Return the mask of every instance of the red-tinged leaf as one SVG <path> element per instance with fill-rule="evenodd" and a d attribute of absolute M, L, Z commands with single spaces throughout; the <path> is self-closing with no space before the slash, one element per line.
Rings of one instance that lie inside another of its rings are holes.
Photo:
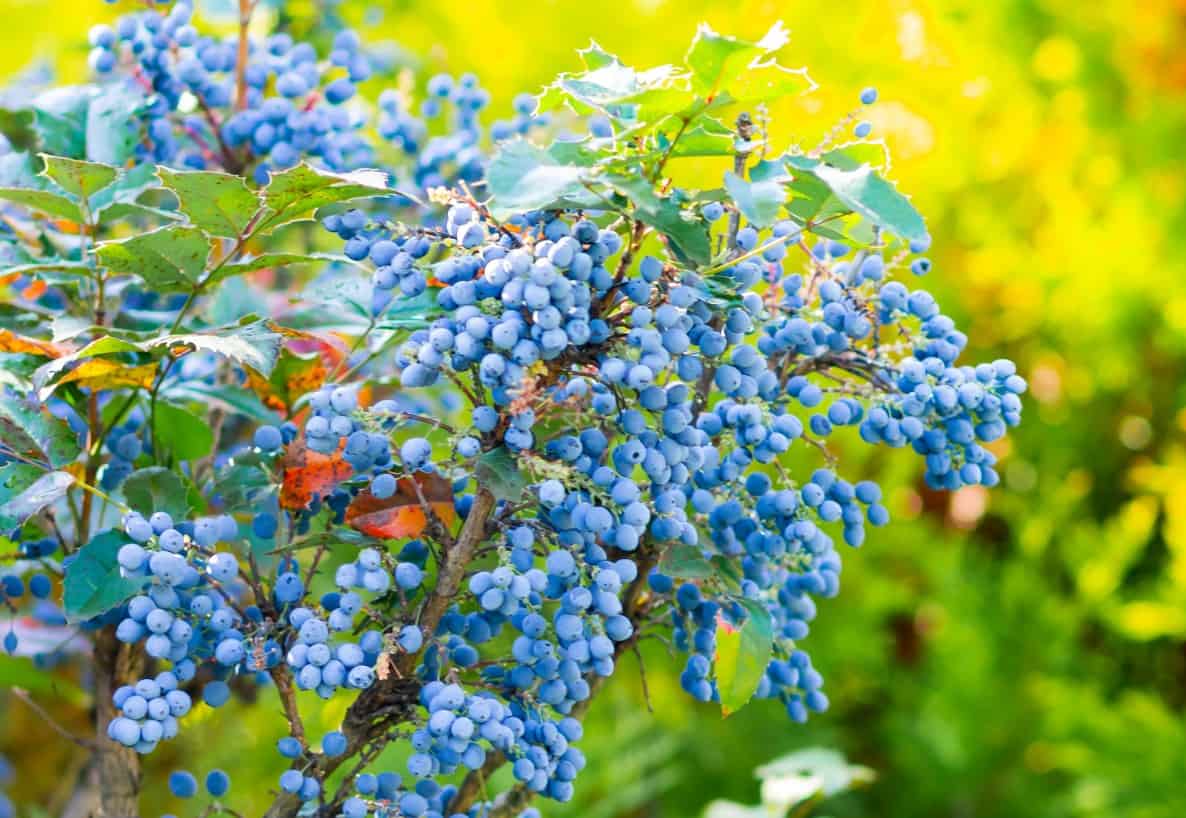
<path fill-rule="evenodd" d="M 23 336 L 5 329 L 0 329 L 0 353 L 19 353 L 36 355 L 43 357 L 56 358 L 67 353 L 62 348 L 49 342 Z"/>
<path fill-rule="evenodd" d="M 434 473 L 417 473 L 398 480 L 396 493 L 387 499 L 378 499 L 367 489 L 360 493 L 347 508 L 345 517 L 347 524 L 368 535 L 383 539 L 416 537 L 423 533 L 428 525 L 425 503 L 446 526 L 451 525 L 455 519 L 452 482 Z"/>
<path fill-rule="evenodd" d="M 718 613 L 717 622 L 717 648 L 714 660 L 714 672 L 717 682 L 723 716 L 727 716 L 743 707 L 752 697 L 765 672 L 772 653 L 773 635 L 771 617 L 764 604 L 748 599 L 739 600 L 746 611 L 746 618 L 738 628 Z"/>
<path fill-rule="evenodd" d="M 341 482 L 349 478 L 353 470 L 343 459 L 340 449 L 329 455 L 317 453 L 307 448 L 305 441 L 303 437 L 293 441 L 288 447 L 282 461 L 283 469 L 283 480 L 279 503 L 284 509 L 305 509 L 315 496 L 326 496 Z"/>
<path fill-rule="evenodd" d="M 312 334 L 284 328 L 280 330 L 287 340 L 281 350 L 275 366 L 270 375 L 266 377 L 248 369 L 248 384 L 266 406 L 287 416 L 298 398 L 320 388 L 325 382 L 328 376 L 346 358 L 347 348 L 340 343 Z"/>

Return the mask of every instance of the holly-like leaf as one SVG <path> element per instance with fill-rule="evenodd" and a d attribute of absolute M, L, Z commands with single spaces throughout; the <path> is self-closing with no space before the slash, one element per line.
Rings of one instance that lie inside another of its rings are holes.
<path fill-rule="evenodd" d="M 764 605 L 753 600 L 744 599 L 739 601 L 748 615 L 738 628 L 718 613 L 717 643 L 714 668 L 723 716 L 728 716 L 743 707 L 752 697 L 766 670 L 772 654 L 773 632 L 770 614 Z"/>
<path fill-rule="evenodd" d="M 410 476 L 399 478 L 395 495 L 381 500 L 373 496 L 368 488 L 359 493 L 347 508 L 345 518 L 348 525 L 370 536 L 385 539 L 416 537 L 422 534 L 428 526 L 429 518 L 425 510 L 426 505 L 447 527 L 455 521 L 452 482 L 436 473 L 418 472 Z"/>
<path fill-rule="evenodd" d="M 760 228 L 767 227 L 777 220 L 783 204 L 787 196 L 786 190 L 781 182 L 774 180 L 750 182 L 729 171 L 725 175 L 725 187 L 744 217 L 753 225 Z"/>
<path fill-rule="evenodd" d="M 41 154 L 44 165 L 43 174 L 68 193 L 81 199 L 87 200 L 96 193 L 114 182 L 118 175 L 117 169 L 108 165 L 46 154 Z"/>
<path fill-rule="evenodd" d="M 703 579 L 714 575 L 714 569 L 698 547 L 676 544 L 667 549 L 660 560 L 658 570 L 662 573 L 672 577 L 687 579 Z"/>
<path fill-rule="evenodd" d="M 17 187 L 0 187 L 0 199 L 10 201 L 48 215 L 63 218 L 75 223 L 83 223 L 83 216 L 78 203 L 63 194 L 53 192 L 48 190 Z"/>
<path fill-rule="evenodd" d="M 33 125 L 34 115 L 32 109 L 22 108 L 0 108 L 0 132 L 12 147 L 14 151 L 22 152 L 31 150 L 36 146 L 38 137 Z"/>
<path fill-rule="evenodd" d="M 125 240 L 104 242 L 97 245 L 96 254 L 101 264 L 113 272 L 136 275 L 146 282 L 151 289 L 161 292 L 190 292 L 201 282 L 210 253 L 210 240 L 197 228 L 178 225 L 170 225 L 154 231 L 137 235 Z"/>
<path fill-rule="evenodd" d="M 0 467 L 0 532 L 9 532 L 21 525 L 30 517 L 62 497 L 74 482 L 74 476 L 64 471 L 45 472 L 36 467 L 12 461 Z"/>
<path fill-rule="evenodd" d="M 156 442 L 180 460 L 196 460 L 209 454 L 213 444 L 213 432 L 205 420 L 184 409 L 158 400 L 154 408 L 153 421 Z"/>
<path fill-rule="evenodd" d="M 94 390 L 107 390 L 125 387 L 149 388 L 155 379 L 157 368 L 155 363 L 132 365 L 106 358 L 91 358 L 72 368 L 50 385 L 41 389 L 39 396 L 44 400 L 60 386 L 71 383 Z"/>
<path fill-rule="evenodd" d="M 273 484 L 270 474 L 257 462 L 240 462 L 236 461 L 220 471 L 215 479 L 212 492 L 229 512 L 256 507 L 263 492 L 273 491 Z"/>
<path fill-rule="evenodd" d="M 249 189 L 242 177 L 214 171 L 179 171 L 159 166 L 157 173 L 163 185 L 177 196 L 180 209 L 193 225 L 211 235 L 227 238 L 238 238 L 244 234 L 251 220 L 261 208 L 259 197 Z"/>
<path fill-rule="evenodd" d="M 751 63 L 764 55 L 780 50 L 789 40 L 789 36 L 781 21 L 775 24 L 760 41 L 752 42 L 717 33 L 707 24 L 700 25 L 684 60 L 691 70 L 693 86 L 700 94 L 710 95 L 721 90 L 728 90 L 735 79 L 745 74 Z"/>
<path fill-rule="evenodd" d="M 145 346 L 149 348 L 166 348 L 172 351 L 180 347 L 188 347 L 195 350 L 212 352 L 227 358 L 238 364 L 254 369 L 266 376 L 270 374 L 276 362 L 284 337 L 273 329 L 267 321 L 253 321 L 236 326 L 221 328 L 216 332 L 194 333 L 171 335 L 149 341 Z"/>
<path fill-rule="evenodd" d="M 846 170 L 806 156 L 787 157 L 787 164 L 793 171 L 810 174 L 826 186 L 835 197 L 851 210 L 872 223 L 906 240 L 921 240 L 927 237 L 925 222 L 907 198 L 890 183 L 883 179 L 868 165 Z"/>
<path fill-rule="evenodd" d="M 147 516 L 156 511 L 165 511 L 175 519 L 184 519 L 192 507 L 189 488 L 181 476 L 169 469 L 162 467 L 149 467 L 134 471 L 123 484 L 123 494 L 129 506 Z"/>
<path fill-rule="evenodd" d="M 285 346 L 281 351 L 276 365 L 268 378 L 250 373 L 248 381 L 252 389 L 266 405 L 287 415 L 298 398 L 319 388 L 325 381 L 333 364 L 328 364 L 321 352 L 298 354 Z"/>
<path fill-rule="evenodd" d="M 45 462 L 56 468 L 63 466 L 76 458 L 80 450 L 77 436 L 65 422 L 51 415 L 43 404 L 30 402 L 0 395 L 0 445 L 27 457 Z"/>
<path fill-rule="evenodd" d="M 527 485 L 527 480 L 521 472 L 513 455 L 505 446 L 499 447 L 484 453 L 477 459 L 475 466 L 475 475 L 480 485 L 488 490 L 497 500 L 514 501 L 520 500 Z"/>
<path fill-rule="evenodd" d="M 289 444 L 281 461 L 283 480 L 280 496 L 280 507 L 293 510 L 308 508 L 314 496 L 326 497 L 338 484 L 352 475 L 353 468 L 343 460 L 340 450 L 328 455 L 309 450 L 303 437 L 299 437 Z"/>
<path fill-rule="evenodd" d="M 492 197 L 491 210 L 495 218 L 504 218 L 514 213 L 526 210 L 557 208 L 577 208 L 605 206 L 605 201 L 587 188 L 583 182 L 590 172 L 584 167 L 560 163 L 546 150 L 524 140 L 517 140 L 503 144 L 494 157 L 487 172 L 487 184 Z"/>
<path fill-rule="evenodd" d="M 388 186 L 388 174 L 375 170 L 361 170 L 343 174 L 337 174 L 317 169 L 303 163 L 292 168 L 272 175 L 268 184 L 262 192 L 262 197 L 270 213 L 256 227 L 256 232 L 266 232 L 288 223 L 311 218 L 319 208 L 332 204 L 363 198 L 396 195 L 405 195 Z"/>
<path fill-rule="evenodd" d="M 69 621 L 76 622 L 97 616 L 121 604 L 140 590 L 142 582 L 129 579 L 122 576 L 117 560 L 118 550 L 130 540 L 119 531 L 110 530 L 99 534 L 82 547 L 67 566 L 63 583 L 63 607 Z"/>

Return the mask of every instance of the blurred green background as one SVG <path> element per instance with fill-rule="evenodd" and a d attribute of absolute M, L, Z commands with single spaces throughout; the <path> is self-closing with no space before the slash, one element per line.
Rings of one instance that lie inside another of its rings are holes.
<path fill-rule="evenodd" d="M 754 704 L 728 720 L 680 693 L 660 644 L 645 654 L 652 714 L 644 703 L 637 665 L 632 659 L 592 710 L 585 748 L 591 759 L 573 806 L 545 805 L 545 816 L 696 816 L 713 797 L 757 801 L 752 768 L 787 750 L 815 744 L 834 747 L 880 773 L 875 785 L 831 802 L 831 814 L 872 818 L 1179 817 L 1186 814 L 1186 211 L 1186 5 L 1182 0 L 996 0 L 992 2 L 861 0 L 831 3 L 760 0 L 390 1 L 380 8 L 350 1 L 337 10 L 369 38 L 393 40 L 430 70 L 475 71 L 492 93 L 494 115 L 504 115 L 515 92 L 536 90 L 556 72 L 578 66 L 574 51 L 592 38 L 637 66 L 678 60 L 701 19 L 726 32 L 757 36 L 780 17 L 791 28 L 793 51 L 822 88 L 775 111 L 774 132 L 810 147 L 851 107 L 861 86 L 878 85 L 882 99 L 869 117 L 894 154 L 893 176 L 928 217 L 934 241 L 929 287 L 970 336 L 969 359 L 1013 357 L 1031 384 L 1023 427 L 1011 435 L 1000 490 L 938 495 L 923 489 L 915 457 L 886 450 L 858 456 L 851 471 L 884 474 L 896 521 L 846 557 L 842 596 L 824 603 L 806 646 L 826 678 L 833 709 L 804 727 L 791 725 L 774 704 Z M 222 766 L 235 777 L 236 806 L 258 815 L 279 764 L 272 749 L 281 723 L 265 693 L 260 708 L 195 709 L 180 739 L 151 758 L 154 767 Z M 119 10 L 91 0 L 4 0 L 4 77 L 38 59 L 54 61 L 63 80 L 84 75 L 86 28 Z M 55 740 L 30 748 L 46 775 L 19 780 L 13 795 L 40 799 L 73 759 L 72 748 Z M 283 6 L 296 29 L 316 25 L 326 9 L 305 0 Z M 22 729 L 38 730 L 26 711 L 7 715 L 10 739 Z M 155 791 L 146 816 L 179 809 L 180 804 Z M 345 703 L 332 703 L 314 719 L 330 726 Z"/>

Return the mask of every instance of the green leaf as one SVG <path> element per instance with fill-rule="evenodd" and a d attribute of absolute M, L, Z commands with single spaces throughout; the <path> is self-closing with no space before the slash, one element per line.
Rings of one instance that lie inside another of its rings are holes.
<path fill-rule="evenodd" d="M 85 155 L 88 160 L 119 166 L 131 159 L 140 137 L 141 128 L 137 114 L 149 104 L 149 99 L 140 91 L 122 83 L 115 83 L 101 86 L 98 91 L 89 101 L 86 112 L 85 141 Z"/>
<path fill-rule="evenodd" d="M 0 395 L 0 444 L 20 454 L 47 462 L 56 468 L 73 461 L 80 452 L 78 438 L 65 422 L 51 415 L 44 406 Z"/>
<path fill-rule="evenodd" d="M 387 173 L 374 170 L 361 170 L 343 174 L 337 174 L 315 169 L 303 163 L 285 171 L 273 174 L 262 192 L 263 200 L 271 213 L 254 229 L 258 232 L 266 232 L 288 223 L 311 218 L 316 210 L 327 205 L 356 199 L 396 195 L 408 195 L 389 187 Z"/>
<path fill-rule="evenodd" d="M 30 517 L 62 497 L 74 483 L 74 477 L 65 471 L 56 471 L 45 473 L 38 469 L 24 464 L 7 464 L 0 468 L 0 531 L 10 531 L 21 525 Z M 33 469 L 39 476 L 31 483 L 15 491 L 29 475 L 26 469 Z M 16 473 L 9 468 L 13 466 L 19 467 Z"/>
<path fill-rule="evenodd" d="M 667 549 L 660 560 L 658 570 L 662 573 L 672 577 L 687 579 L 704 579 L 714 575 L 714 569 L 698 547 L 676 544 Z"/>
<path fill-rule="evenodd" d="M 269 375 L 275 365 L 284 336 L 271 330 L 266 321 L 255 321 L 237 326 L 220 328 L 217 333 L 196 333 L 171 335 L 150 341 L 145 346 L 152 348 L 163 347 L 171 349 L 181 346 L 187 346 L 196 350 L 213 352 L 242 365 L 251 367 L 265 376 Z"/>
<path fill-rule="evenodd" d="M 548 151 L 523 139 L 502 144 L 492 161 L 487 173 L 488 188 L 493 197 L 491 211 L 495 217 L 500 219 L 525 210 L 567 208 L 604 207 L 605 201 L 587 188 L 583 181 L 590 174 L 586 168 L 558 162 Z"/>
<path fill-rule="evenodd" d="M 565 104 L 582 114 L 601 111 L 618 118 L 633 119 L 637 113 L 639 96 L 651 91 L 666 89 L 680 78 L 674 67 L 666 65 L 643 71 L 638 71 L 621 63 L 618 58 L 605 52 L 595 45 L 582 53 L 589 71 L 562 74 L 539 96 L 538 105 L 540 111 L 553 110 Z"/>
<path fill-rule="evenodd" d="M 83 223 L 83 217 L 78 203 L 64 195 L 47 190 L 27 188 L 4 187 L 0 189 L 0 199 L 10 201 L 51 216 L 56 216 L 77 223 Z"/>
<path fill-rule="evenodd" d="M 848 171 L 828 164 L 820 160 L 802 156 L 792 156 L 786 160 L 792 171 L 808 172 L 821 182 L 847 207 L 870 222 L 906 240 L 924 239 L 927 235 L 925 222 L 906 197 L 897 191 L 894 186 L 880 177 L 867 164 Z"/>
<path fill-rule="evenodd" d="M 0 108 L 0 133 L 4 136 L 15 151 L 29 151 L 36 147 L 38 139 L 36 131 L 33 126 L 34 116 L 32 109 L 20 109 Z"/>
<path fill-rule="evenodd" d="M 74 364 L 87 359 L 116 354 L 145 352 L 144 346 L 115 336 L 103 336 L 93 340 L 73 353 L 57 358 L 42 365 L 33 375 L 33 382 L 40 390 L 54 381 Z"/>
<path fill-rule="evenodd" d="M 84 158 L 86 145 L 87 113 L 94 90 L 93 86 L 78 85 L 55 88 L 40 95 L 33 101 L 34 124 L 40 138 L 39 145 L 44 152 L 60 156 Z"/>
<path fill-rule="evenodd" d="M 157 173 L 163 185 L 177 196 L 180 209 L 193 225 L 211 235 L 227 238 L 238 238 L 244 234 L 249 223 L 262 206 L 258 196 L 248 188 L 242 177 L 214 171 L 179 171 L 159 166 Z"/>
<path fill-rule="evenodd" d="M 213 444 L 213 432 L 206 422 L 189 411 L 165 402 L 158 401 L 155 406 L 153 418 L 156 441 L 180 460 L 197 460 L 209 454 Z"/>
<path fill-rule="evenodd" d="M 131 541 L 119 531 L 109 530 L 99 534 L 81 548 L 67 567 L 65 572 L 63 593 L 63 607 L 69 621 L 76 622 L 97 616 L 121 604 L 140 590 L 142 583 L 122 576 L 117 560 L 119 548 Z"/>
<path fill-rule="evenodd" d="M 702 122 L 689 128 L 682 134 L 671 151 L 671 157 L 697 157 L 728 156 L 734 154 L 734 132 L 717 120 L 707 118 Z"/>
<path fill-rule="evenodd" d="M 521 499 L 527 485 L 526 479 L 519 469 L 517 462 L 509 450 L 503 446 L 481 454 L 475 463 L 475 475 L 480 485 L 490 491 L 497 500 L 514 501 Z"/>
<path fill-rule="evenodd" d="M 3 271 L 5 275 L 25 275 L 33 277 L 42 277 L 52 273 L 62 273 L 67 275 L 85 278 L 91 277 L 93 270 L 89 265 L 82 262 L 60 260 L 47 262 L 19 265 L 11 267 L 4 267 Z"/>
<path fill-rule="evenodd" d="M 656 194 L 651 183 L 643 177 L 614 176 L 607 179 L 610 184 L 634 204 L 636 218 L 655 229 L 666 237 L 673 252 L 684 264 L 703 265 L 710 261 L 711 247 L 708 230 L 698 215 L 685 219 L 678 203 L 671 196 L 661 197 Z"/>
<path fill-rule="evenodd" d="M 766 670 L 772 654 L 773 632 L 770 614 L 763 604 L 750 599 L 744 599 L 739 602 L 746 609 L 747 617 L 740 627 L 735 626 L 722 618 L 718 618 L 717 647 L 714 668 L 723 716 L 728 716 L 743 707 L 752 697 Z"/>
<path fill-rule="evenodd" d="M 261 493 L 275 489 L 273 480 L 266 470 L 256 463 L 241 463 L 237 461 L 218 472 L 213 485 L 212 494 L 218 496 L 228 511 L 252 508 L 258 504 L 261 498 Z"/>
<path fill-rule="evenodd" d="M 745 73 L 752 62 L 762 55 L 779 50 L 788 43 L 789 37 L 782 23 L 778 21 L 760 41 L 753 42 L 719 34 L 706 24 L 701 23 L 684 61 L 691 70 L 693 86 L 698 92 L 706 95 L 729 89 L 732 82 Z"/>
<path fill-rule="evenodd" d="M 189 490 L 180 476 L 171 470 L 163 467 L 150 467 L 136 470 L 128 477 L 123 486 L 124 497 L 130 507 L 146 516 L 156 511 L 165 511 L 175 519 L 184 519 L 191 509 Z"/>
<path fill-rule="evenodd" d="M 352 265 L 357 264 L 344 255 L 329 253 L 298 253 L 277 252 L 258 255 L 236 263 L 222 265 L 210 278 L 211 283 L 261 269 L 300 264 L 319 263 L 338 263 Z"/>
<path fill-rule="evenodd" d="M 163 394 L 172 400 L 179 401 L 193 401 L 203 403 L 212 408 L 217 408 L 251 420 L 259 424 L 268 424 L 277 425 L 282 421 L 277 413 L 265 406 L 253 392 L 245 388 L 228 384 L 210 384 L 196 380 L 187 380 L 170 386 Z"/>
<path fill-rule="evenodd" d="M 100 263 L 113 272 L 136 275 L 146 282 L 150 288 L 162 292 L 189 292 L 201 282 L 210 252 L 210 241 L 201 231 L 194 227 L 171 225 L 154 231 L 137 235 L 125 240 L 99 243 L 96 252 Z"/>
<path fill-rule="evenodd" d="M 43 174 L 69 193 L 85 200 L 115 181 L 118 175 L 117 169 L 108 165 L 63 157 L 41 154 L 41 158 L 45 164 Z"/>
<path fill-rule="evenodd" d="M 155 168 L 149 164 L 140 164 L 122 173 L 115 183 L 93 195 L 90 204 L 93 212 L 101 219 L 115 219 L 132 214 L 153 214 L 169 220 L 175 220 L 181 218 L 178 213 L 138 204 L 137 200 L 148 190 L 159 188 L 159 180 L 155 173 Z"/>
<path fill-rule="evenodd" d="M 725 175 L 725 187 L 747 221 L 759 228 L 767 227 L 777 220 L 787 194 L 782 182 L 774 181 L 749 182 L 729 170 Z"/>

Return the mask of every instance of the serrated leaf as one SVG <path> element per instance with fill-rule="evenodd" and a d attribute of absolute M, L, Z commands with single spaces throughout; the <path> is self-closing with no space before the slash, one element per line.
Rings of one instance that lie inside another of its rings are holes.
<path fill-rule="evenodd" d="M 62 354 L 63 350 L 52 343 L 21 335 L 6 329 L 0 329 L 0 353 L 13 353 L 28 354 L 54 358 Z"/>
<path fill-rule="evenodd" d="M 95 251 L 101 264 L 113 272 L 136 275 L 146 282 L 151 289 L 161 292 L 188 292 L 201 282 L 210 253 L 210 241 L 199 229 L 187 226 L 171 225 L 153 231 L 137 235 L 125 240 L 99 243 Z"/>
<path fill-rule="evenodd" d="M 209 454 L 213 444 L 213 433 L 210 427 L 203 419 L 184 409 L 158 400 L 154 408 L 153 421 L 156 442 L 179 460 L 197 460 Z"/>
<path fill-rule="evenodd" d="M 811 174 L 822 183 L 847 207 L 870 222 L 906 240 L 921 240 L 927 237 L 925 222 L 906 197 L 897 191 L 893 185 L 880 177 L 867 164 L 848 171 L 828 164 L 820 160 L 802 156 L 791 156 L 786 161 L 792 170 Z"/>
<path fill-rule="evenodd" d="M 184 519 L 191 509 L 189 490 L 182 478 L 172 470 L 162 467 L 150 467 L 134 471 L 123 484 L 123 493 L 128 506 L 146 516 L 156 511 L 166 511 L 176 520 Z"/>
<path fill-rule="evenodd" d="M 734 133 L 717 120 L 707 119 L 687 129 L 680 137 L 671 150 L 671 157 L 697 157 L 726 156 L 734 154 Z"/>
<path fill-rule="evenodd" d="M 52 385 L 42 388 L 38 396 L 45 400 L 59 386 L 71 383 L 93 390 L 102 391 L 125 387 L 150 388 L 155 378 L 157 367 L 155 363 L 132 365 L 105 358 L 92 358 L 82 362 L 57 379 Z"/>
<path fill-rule="evenodd" d="M 242 177 L 214 171 L 179 171 L 160 166 L 156 172 L 163 185 L 177 196 L 180 209 L 193 225 L 212 235 L 227 238 L 238 238 L 244 234 L 251 220 L 261 208 L 259 197 L 249 189 Z"/>
<path fill-rule="evenodd" d="M 515 458 L 505 446 L 500 446 L 479 456 L 475 464 L 475 476 L 480 486 L 486 488 L 497 500 L 514 501 L 521 499 L 527 485 L 527 480 L 521 472 Z"/>
<path fill-rule="evenodd" d="M 143 583 L 123 577 L 117 561 L 118 550 L 130 540 L 119 531 L 110 530 L 99 534 L 81 548 L 66 568 L 63 584 L 63 607 L 69 621 L 76 622 L 97 616 L 121 604 L 139 591 Z"/>
<path fill-rule="evenodd" d="M 660 560 L 658 570 L 668 576 L 685 579 L 703 579 L 713 576 L 715 570 L 698 547 L 676 544 L 667 549 Z"/>
<path fill-rule="evenodd" d="M 172 350 L 178 347 L 189 347 L 195 350 L 212 352 L 244 366 L 251 367 L 266 376 L 271 373 L 279 354 L 283 339 L 282 335 L 272 330 L 267 321 L 257 321 L 237 326 L 221 328 L 216 332 L 170 335 L 147 342 L 145 346 L 149 348 L 163 347 Z"/>
<path fill-rule="evenodd" d="M 43 174 L 68 193 L 85 200 L 115 181 L 118 175 L 117 169 L 108 165 L 46 154 L 40 154 L 41 158 L 45 164 Z"/>
<path fill-rule="evenodd" d="M 316 169 L 304 163 L 272 175 L 268 184 L 262 191 L 262 197 L 270 212 L 254 230 L 264 233 L 291 222 L 311 218 L 318 209 L 327 205 L 356 199 L 395 195 L 406 195 L 388 186 L 388 178 L 385 172 L 374 170 L 362 170 L 344 174 L 338 174 Z"/>
<path fill-rule="evenodd" d="M 20 475 L 14 474 L 8 467 L 15 466 L 30 468 L 22 464 L 8 464 L 0 469 L 0 531 L 10 531 L 21 525 L 30 517 L 64 496 L 74 481 L 74 477 L 66 471 L 54 471 L 47 473 L 34 469 L 39 476 L 34 481 L 15 492 L 12 489 L 23 481 L 28 474 L 22 471 Z"/>
<path fill-rule="evenodd" d="M 232 511 L 256 507 L 261 493 L 275 489 L 269 473 L 257 464 L 247 464 L 235 462 L 218 473 L 213 485 L 212 494 L 217 497 L 228 511 Z"/>
<path fill-rule="evenodd" d="M 504 218 L 518 212 L 540 209 L 601 207 L 605 205 L 604 200 L 589 190 L 583 182 L 590 171 L 579 166 L 560 163 L 545 150 L 525 140 L 517 140 L 503 144 L 491 162 L 487 174 L 487 184 L 492 197 L 491 210 L 495 218 Z"/>
<path fill-rule="evenodd" d="M 767 227 L 777 220 L 787 195 L 784 185 L 778 181 L 749 182 L 730 171 L 725 173 L 725 187 L 744 217 L 753 225 L 760 228 Z"/>
<path fill-rule="evenodd" d="M 770 614 L 764 605 L 752 600 L 739 600 L 748 616 L 740 626 L 735 626 L 718 613 L 717 643 L 714 668 L 723 716 L 728 716 L 743 707 L 752 697 L 766 670 L 772 654 L 773 632 Z"/>
<path fill-rule="evenodd" d="M 76 458 L 80 450 L 77 436 L 65 422 L 51 415 L 42 404 L 28 402 L 0 394 L 0 444 L 22 455 L 47 462 L 55 468 L 63 466 Z"/>
<path fill-rule="evenodd" d="M 78 203 L 64 195 L 50 191 L 30 188 L 0 187 L 0 199 L 10 201 L 49 215 L 63 218 L 76 223 L 84 222 Z"/>
<path fill-rule="evenodd" d="M 727 90 L 733 81 L 745 73 L 752 62 L 764 55 L 781 49 L 790 40 L 781 21 L 774 24 L 761 41 L 753 42 L 717 33 L 707 24 L 701 23 L 684 60 L 691 70 L 693 85 L 698 92 L 708 95 L 721 90 Z"/>
<path fill-rule="evenodd" d="M 83 278 L 90 278 L 95 271 L 87 264 L 82 262 L 64 261 L 46 262 L 20 265 L 3 268 L 4 275 L 11 275 L 37 277 L 41 277 L 51 273 L 62 273 Z"/>
<path fill-rule="evenodd" d="M 159 188 L 159 180 L 155 173 L 155 168 L 150 164 L 139 164 L 121 174 L 115 183 L 93 195 L 90 202 L 92 210 L 99 219 L 116 219 L 129 214 L 153 214 L 169 220 L 176 220 L 180 218 L 180 214 L 138 204 L 137 200 L 148 190 Z"/>

